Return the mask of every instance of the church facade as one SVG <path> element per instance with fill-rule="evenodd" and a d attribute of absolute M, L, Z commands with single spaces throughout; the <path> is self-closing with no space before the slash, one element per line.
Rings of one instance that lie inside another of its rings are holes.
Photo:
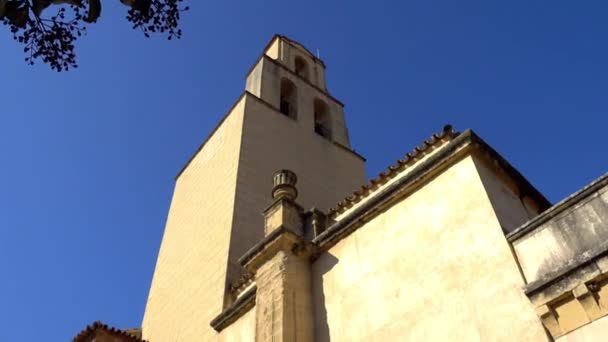
<path fill-rule="evenodd" d="M 608 174 L 601 177 L 554 206 L 533 185 L 473 131 L 456 132 L 449 124 L 375 178 L 365 179 L 365 159 L 351 149 L 342 103 L 327 92 L 324 63 L 300 44 L 281 35 L 274 36 L 248 74 L 246 89 L 178 175 L 141 329 L 131 339 L 155 342 L 194 341 L 546 341 L 572 342 L 608 340 Z M 81 342 L 96 333 L 115 336 L 111 341 L 121 341 L 122 333 L 97 323 L 79 336 Z"/>

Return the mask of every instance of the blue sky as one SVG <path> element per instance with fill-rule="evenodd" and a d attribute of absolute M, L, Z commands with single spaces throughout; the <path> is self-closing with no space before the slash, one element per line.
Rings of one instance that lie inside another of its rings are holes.
<path fill-rule="evenodd" d="M 473 128 L 554 203 L 607 171 L 606 138 L 608 119 L 608 3 L 604 1 L 396 1 L 392 2 L 332 1 L 189 1 L 192 10 L 183 17 L 184 39 L 170 42 L 160 38 L 146 39 L 123 19 L 126 9 L 116 1 L 106 1 L 102 18 L 77 45 L 81 68 L 59 75 L 40 63 L 30 68 L 23 61 L 23 53 L 4 28 L 0 37 L 3 58 L 0 117 L 0 302 L 0 341 L 66 341 L 95 319 L 123 328 L 140 325 L 174 184 L 174 176 L 244 89 L 245 74 L 274 32 L 283 33 L 317 51 L 326 62 L 329 92 L 344 102 L 353 147 L 368 159 L 368 176 L 374 175 L 449 122 L 459 130 Z"/>

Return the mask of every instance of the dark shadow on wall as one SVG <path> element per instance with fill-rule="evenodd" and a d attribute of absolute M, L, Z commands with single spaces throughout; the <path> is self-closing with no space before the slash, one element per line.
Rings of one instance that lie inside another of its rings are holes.
<path fill-rule="evenodd" d="M 314 319 L 315 327 L 315 342 L 330 342 L 330 329 L 327 318 L 326 299 L 323 278 L 339 261 L 335 256 L 329 253 L 324 253 L 313 263 L 312 270 L 312 287 L 313 303 L 315 315 Z"/>

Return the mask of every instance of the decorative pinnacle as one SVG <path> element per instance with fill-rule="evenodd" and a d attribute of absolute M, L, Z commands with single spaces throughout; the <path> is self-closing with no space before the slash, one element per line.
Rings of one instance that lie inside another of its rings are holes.
<path fill-rule="evenodd" d="M 277 170 L 273 175 L 273 183 L 272 196 L 274 200 L 285 199 L 294 200 L 297 198 L 298 194 L 297 188 L 295 186 L 297 182 L 297 177 L 295 173 L 289 170 Z"/>

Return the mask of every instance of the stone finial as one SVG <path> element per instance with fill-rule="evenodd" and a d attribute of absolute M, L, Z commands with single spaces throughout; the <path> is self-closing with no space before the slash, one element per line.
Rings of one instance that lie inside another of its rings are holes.
<path fill-rule="evenodd" d="M 276 171 L 273 175 L 273 183 L 272 196 L 274 200 L 285 199 L 294 200 L 297 198 L 298 194 L 297 188 L 295 186 L 297 182 L 297 177 L 295 173 L 289 170 L 285 170 Z"/>

